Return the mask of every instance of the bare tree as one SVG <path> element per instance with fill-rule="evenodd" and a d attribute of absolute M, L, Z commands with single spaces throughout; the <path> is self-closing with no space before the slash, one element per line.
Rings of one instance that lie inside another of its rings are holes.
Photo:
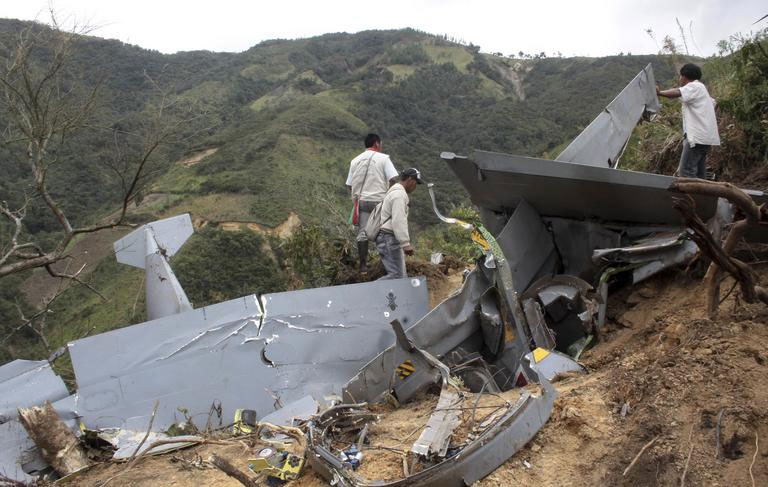
<path fill-rule="evenodd" d="M 0 110 L 8 124 L 0 128 L 0 143 L 20 148 L 27 177 L 14 188 L 15 198 L 0 194 L 0 278 L 35 268 L 43 268 L 53 277 L 84 285 L 97 292 L 81 279 L 82 267 L 73 271 L 68 270 L 72 243 L 76 236 L 122 226 L 132 226 L 127 220 L 128 206 L 140 196 L 155 173 L 161 149 L 171 144 L 184 142 L 183 132 L 190 138 L 200 132 L 192 129 L 205 119 L 199 111 L 181 102 L 171 89 L 165 89 L 145 72 L 144 76 L 152 91 L 137 127 L 126 130 L 118 125 L 99 127 L 92 120 L 102 82 L 99 78 L 86 84 L 76 71 L 73 60 L 75 46 L 90 29 L 81 27 L 61 28 L 52 14 L 52 27 L 34 23 L 8 40 L 0 39 Z M 56 182 L 55 169 L 69 149 L 67 144 L 82 129 L 101 131 L 105 137 L 105 145 L 113 148 L 111 159 L 104 164 L 114 178 L 111 183 L 118 188 L 119 210 L 106 219 L 88 225 L 76 224 L 50 189 Z M 48 350 L 44 335 L 45 317 L 50 306 L 69 286 L 60 285 L 55 294 L 45 299 L 40 310 L 27 318 L 19 308 L 21 323 L 10 331 L 10 335 L 27 326 L 40 337 Z M 27 231 L 26 221 L 33 206 L 52 217 L 56 228 L 44 241 Z M 9 334 L 0 340 L 0 345 L 8 339 Z"/>
<path fill-rule="evenodd" d="M 121 189 L 120 210 L 109 221 L 87 226 L 75 226 L 49 190 L 50 170 L 59 160 L 52 146 L 59 147 L 77 130 L 87 126 L 101 82 L 88 89 L 68 79 L 65 70 L 76 42 L 85 31 L 81 29 L 63 30 L 54 23 L 53 29 L 34 25 L 22 31 L 11 46 L 0 46 L 3 52 L 0 58 L 0 94 L 9 125 L 5 129 L 6 142 L 26 144 L 26 164 L 32 184 L 24 192 L 23 200 L 13 208 L 8 201 L 0 201 L 0 213 L 6 221 L 6 232 L 0 236 L 0 277 L 30 269 L 44 267 L 53 276 L 77 279 L 77 275 L 57 273 L 50 265 L 69 258 L 67 247 L 77 235 L 127 225 L 126 214 L 130 204 L 138 195 L 153 174 L 149 164 L 162 145 L 178 141 L 179 128 L 189 125 L 189 118 L 170 117 L 168 112 L 177 105 L 178 100 L 164 91 L 145 73 L 157 94 L 157 101 L 150 105 L 140 133 L 129 133 L 113 130 L 109 136 L 115 149 L 113 159 L 108 166 L 114 173 Z M 40 201 L 59 226 L 59 235 L 53 247 L 45 248 L 25 231 L 24 223 L 30 204 Z M 33 56 L 41 50 L 47 53 L 43 65 Z"/>
<path fill-rule="evenodd" d="M 682 193 L 684 196 L 673 198 L 673 205 L 680 214 L 691 231 L 690 235 L 700 249 L 711 261 L 710 265 L 704 279 L 707 292 L 706 297 L 708 315 L 712 320 L 716 317 L 721 300 L 720 295 L 720 287 L 723 271 L 728 272 L 739 285 L 743 298 L 747 303 L 762 302 L 768 305 L 768 290 L 760 286 L 756 275 L 747 263 L 743 262 L 732 255 L 738 243 L 742 241 L 748 230 L 766 226 L 768 219 L 768 210 L 762 205 L 758 206 L 743 190 L 729 183 L 685 178 L 678 178 L 669 189 Z M 743 217 L 734 222 L 723 244 L 715 239 L 696 212 L 695 202 L 690 195 L 704 195 L 724 198 L 740 210 Z"/>

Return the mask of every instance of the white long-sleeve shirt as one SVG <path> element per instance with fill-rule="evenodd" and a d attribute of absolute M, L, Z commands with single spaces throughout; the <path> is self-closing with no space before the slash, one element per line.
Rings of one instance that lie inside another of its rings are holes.
<path fill-rule="evenodd" d="M 410 240 L 408 228 L 408 219 L 409 197 L 403 186 L 399 182 L 391 186 L 387 192 L 382 203 L 381 216 L 382 225 L 380 229 L 392 232 L 402 248 L 410 245 Z"/>
<path fill-rule="evenodd" d="M 696 145 L 720 145 L 720 141 L 715 112 L 715 102 L 709 94 L 704 84 L 696 80 L 688 83 L 680 88 L 682 107 L 683 129 L 689 143 L 692 147 Z"/>

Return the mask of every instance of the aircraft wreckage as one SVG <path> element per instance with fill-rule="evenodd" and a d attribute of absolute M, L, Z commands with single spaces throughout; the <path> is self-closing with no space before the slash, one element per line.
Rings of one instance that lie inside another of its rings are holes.
<path fill-rule="evenodd" d="M 426 282 L 423 277 L 243 297 L 194 310 L 167 261 L 193 232 L 189 214 L 147 224 L 115 243 L 117 261 L 146 269 L 148 321 L 69 343 L 68 347 L 77 382 L 77 392 L 70 396 L 47 362 L 15 361 L 0 367 L 0 474 L 23 481 L 46 466 L 15 416 L 16 409 L 49 401 L 72 429 L 113 430 L 117 458 L 129 456 L 150 423 L 156 439 L 174 425 L 192 422 L 200 431 L 234 426 L 244 428 L 266 423 L 292 426 L 298 419 L 306 436 L 305 462 L 334 486 L 468 486 L 492 472 L 535 436 L 551 415 L 556 393 L 550 381 L 561 372 L 584 371 L 576 360 L 603 327 L 610 283 L 620 280 L 638 283 L 660 271 L 686 262 L 697 252 L 671 203 L 673 177 L 620 170 L 617 163 L 637 122 L 654 116 L 659 107 L 651 65 L 643 69 L 555 161 L 480 151 L 469 156 L 441 153 L 478 208 L 484 225 L 476 226 L 440 215 L 433 187 L 429 188 L 437 216 L 446 222 L 464 227 L 485 251 L 458 291 L 429 312 Z M 369 404 L 380 402 L 406 404 L 428 388 L 439 390 L 437 404 L 420 436 L 413 441 L 409 454 L 419 461 L 419 468 L 404 466 L 401 478 L 369 480 L 356 472 L 370 423 L 378 421 Z M 471 394 L 500 393 L 519 387 L 520 396 L 473 426 L 461 442 L 451 440 L 460 420 L 453 407 Z M 696 195 L 697 209 L 716 233 L 733 219 L 734 210 L 726 200 Z M 763 192 L 748 192 L 757 202 L 767 201 Z M 353 451 L 343 450 L 343 443 L 357 445 Z"/>

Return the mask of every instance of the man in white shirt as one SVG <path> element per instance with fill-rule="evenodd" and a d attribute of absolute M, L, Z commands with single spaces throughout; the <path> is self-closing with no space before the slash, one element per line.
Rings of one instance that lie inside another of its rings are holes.
<path fill-rule="evenodd" d="M 400 182 L 393 184 L 389 189 L 383 201 L 380 215 L 382 224 L 376 239 L 376 246 L 387 274 L 379 279 L 395 279 L 407 277 L 405 262 L 405 255 L 413 255 L 414 251 L 410 241 L 408 223 L 409 194 L 416 188 L 417 184 L 423 184 L 420 172 L 414 168 L 404 169 L 400 175 Z"/>
<path fill-rule="evenodd" d="M 684 65 L 680 71 L 680 87 L 662 91 L 657 87 L 657 95 L 672 98 L 681 98 L 682 104 L 683 130 L 684 134 L 682 154 L 678 171 L 679 177 L 706 178 L 706 158 L 711 146 L 720 145 L 720 141 L 715 113 L 715 101 L 709 94 L 704 84 L 699 81 L 702 75 L 701 69 L 697 65 L 689 63 Z"/>
<path fill-rule="evenodd" d="M 357 199 L 359 211 L 357 223 L 357 242 L 359 258 L 359 270 L 362 274 L 366 271 L 369 241 L 365 232 L 365 228 L 371 212 L 384 197 L 391 185 L 397 181 L 398 173 L 388 155 L 381 152 L 382 143 L 380 137 L 376 134 L 371 133 L 366 136 L 365 143 L 366 150 L 351 161 L 346 184 L 350 189 L 353 200 Z"/>

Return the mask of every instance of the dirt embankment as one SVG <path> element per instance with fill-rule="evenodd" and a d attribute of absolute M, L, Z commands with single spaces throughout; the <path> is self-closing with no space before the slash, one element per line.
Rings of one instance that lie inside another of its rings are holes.
<path fill-rule="evenodd" d="M 553 417 L 530 444 L 479 485 L 486 487 L 508 485 L 582 486 L 605 485 L 681 485 L 684 473 L 686 485 L 768 485 L 768 386 L 768 309 L 761 305 L 743 306 L 731 297 L 725 301 L 718 320 L 705 320 L 700 283 L 671 274 L 635 290 L 627 290 L 612 298 L 609 323 L 605 339 L 582 358 L 591 373 L 557 383 L 560 394 Z M 627 472 L 623 474 L 643 447 L 656 438 Z M 720 459 L 717 450 L 718 417 L 720 413 Z M 759 436 L 760 449 L 755 458 L 755 435 Z M 754 457 L 753 483 L 748 472 Z"/>

